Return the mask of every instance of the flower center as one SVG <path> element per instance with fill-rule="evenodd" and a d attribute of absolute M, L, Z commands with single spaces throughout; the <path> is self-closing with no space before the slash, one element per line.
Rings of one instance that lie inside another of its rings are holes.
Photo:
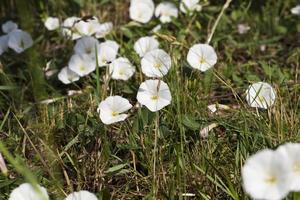
<path fill-rule="evenodd" d="M 158 100 L 159 97 L 156 95 L 155 95 L 151 97 L 151 100 L 155 101 Z"/>
<path fill-rule="evenodd" d="M 119 72 L 120 77 L 121 76 L 125 74 L 125 73 L 124 69 L 120 69 Z"/>
<path fill-rule="evenodd" d="M 206 61 L 203 56 L 201 56 L 199 62 L 201 63 L 199 64 L 203 64 L 207 62 Z"/>
<path fill-rule="evenodd" d="M 155 62 L 154 67 L 159 69 L 160 67 L 161 69 L 162 64 L 160 63 L 156 63 Z"/>
<path fill-rule="evenodd" d="M 113 110 L 112 115 L 113 117 L 117 116 L 119 113 L 114 111 Z"/>
<path fill-rule="evenodd" d="M 80 71 L 84 72 L 85 70 L 85 66 L 81 65 L 79 68 Z"/>
<path fill-rule="evenodd" d="M 269 176 L 266 178 L 265 179 L 265 183 L 270 184 L 268 185 L 272 185 L 276 183 L 277 181 L 277 177 L 275 176 L 271 176 L 273 175 Z"/>
<path fill-rule="evenodd" d="M 296 173 L 300 173 L 300 164 L 299 163 L 295 163 L 293 166 L 293 171 Z"/>

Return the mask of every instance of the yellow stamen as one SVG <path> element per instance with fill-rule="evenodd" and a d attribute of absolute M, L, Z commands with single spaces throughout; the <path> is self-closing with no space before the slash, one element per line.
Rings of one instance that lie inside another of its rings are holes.
<path fill-rule="evenodd" d="M 80 71 L 84 72 L 85 70 L 85 66 L 81 65 L 79 68 Z"/>
<path fill-rule="evenodd" d="M 113 117 L 117 116 L 119 113 L 114 111 L 113 110 L 112 115 Z"/>
<path fill-rule="evenodd" d="M 161 63 L 158 63 L 154 64 L 154 67 L 159 69 L 160 67 L 161 69 L 162 64 Z"/>
<path fill-rule="evenodd" d="M 293 166 L 293 171 L 296 173 L 300 173 L 300 164 L 299 163 L 295 163 Z"/>
<path fill-rule="evenodd" d="M 206 61 L 202 55 L 199 61 L 201 65 L 202 64 L 206 63 Z"/>
<path fill-rule="evenodd" d="M 275 176 L 270 176 L 266 178 L 265 181 L 267 184 L 271 185 L 276 183 L 277 181 L 277 177 Z"/>
<path fill-rule="evenodd" d="M 154 101 L 158 100 L 158 97 L 159 96 L 155 95 L 151 97 L 151 100 L 155 100 Z"/>

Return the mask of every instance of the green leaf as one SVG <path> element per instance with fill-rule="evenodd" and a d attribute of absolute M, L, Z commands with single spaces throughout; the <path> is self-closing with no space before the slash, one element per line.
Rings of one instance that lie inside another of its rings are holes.
<path fill-rule="evenodd" d="M 190 116 L 186 115 L 184 116 L 182 121 L 185 126 L 193 130 L 198 130 L 200 128 L 200 124 L 193 118 Z"/>

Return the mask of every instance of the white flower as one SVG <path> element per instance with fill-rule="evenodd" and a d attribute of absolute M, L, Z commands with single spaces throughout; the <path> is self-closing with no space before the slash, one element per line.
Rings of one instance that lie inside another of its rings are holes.
<path fill-rule="evenodd" d="M 153 15 L 155 7 L 153 1 L 151 0 L 131 0 L 129 11 L 130 13 L 130 18 L 135 21 L 142 23 L 146 23 L 150 21 Z"/>
<path fill-rule="evenodd" d="M 93 20 L 83 21 L 85 20 L 80 20 L 76 23 L 75 24 L 75 31 L 81 35 L 82 36 L 90 36 L 96 33 L 97 30 L 100 24 L 99 23 L 97 19 L 95 17 Z"/>
<path fill-rule="evenodd" d="M 162 26 L 160 24 L 156 26 L 150 31 L 153 33 L 157 33 L 161 30 Z"/>
<path fill-rule="evenodd" d="M 127 58 L 126 58 L 121 57 L 113 61 L 112 62 L 109 66 L 109 71 L 111 75 L 112 79 L 121 80 L 127 80 L 134 74 L 135 70 L 135 68 L 130 62 Z"/>
<path fill-rule="evenodd" d="M 52 31 L 58 29 L 60 25 L 59 19 L 55 17 L 49 17 L 45 20 L 44 24 L 46 28 L 50 31 Z"/>
<path fill-rule="evenodd" d="M 66 37 L 71 38 L 73 40 L 77 39 L 81 37 L 81 35 L 75 31 L 75 26 L 76 22 L 77 22 L 81 19 L 77 17 L 72 16 L 74 17 L 70 17 L 64 20 L 64 22 L 62 24 L 62 34 Z"/>
<path fill-rule="evenodd" d="M 196 10 L 196 11 L 200 11 L 202 10 L 202 6 L 199 4 L 199 0 L 182 0 L 180 4 L 180 9 L 183 13 L 192 12 Z"/>
<path fill-rule="evenodd" d="M 270 150 L 263 150 L 248 158 L 245 164 L 242 169 L 242 175 L 244 188 L 247 193 L 254 199 L 278 200 L 284 198 L 288 194 L 289 190 L 289 181 L 286 175 L 288 171 L 286 165 L 283 161 L 283 157 L 274 151 Z"/>
<path fill-rule="evenodd" d="M 98 56 L 98 63 L 100 67 L 104 67 L 105 66 L 110 62 L 111 62 L 116 59 L 118 52 L 119 46 L 115 41 L 107 40 L 99 45 L 97 50 Z"/>
<path fill-rule="evenodd" d="M 71 70 L 67 67 L 65 67 L 59 72 L 58 77 L 58 79 L 65 84 L 69 84 L 73 82 L 78 81 L 80 77 L 79 76 L 79 75 Z"/>
<path fill-rule="evenodd" d="M 89 56 L 90 55 L 84 54 L 74 54 L 71 58 L 68 65 L 71 70 L 76 73 L 80 76 L 82 77 L 87 75 L 94 71 L 96 68 L 96 61 Z"/>
<path fill-rule="evenodd" d="M 15 23 L 11 21 L 7 21 L 6 23 L 2 24 L 2 31 L 5 33 L 9 33 L 17 29 L 18 29 L 18 25 Z"/>
<path fill-rule="evenodd" d="M 155 12 L 155 16 L 159 18 L 162 23 L 166 23 L 171 22 L 172 18 L 171 17 L 177 18 L 178 16 L 178 11 L 177 6 L 170 2 L 162 2 L 156 7 Z"/>
<path fill-rule="evenodd" d="M 279 147 L 278 150 L 277 148 L 278 153 L 285 159 L 281 161 L 287 166 L 288 170 L 289 170 L 287 175 L 289 182 L 290 186 L 290 190 L 293 191 L 299 192 L 300 190 L 300 144 L 296 143 L 289 143 Z"/>
<path fill-rule="evenodd" d="M 291 9 L 291 13 L 295 15 L 300 15 L 300 5 L 298 5 L 296 6 Z"/>
<path fill-rule="evenodd" d="M 13 31 L 8 34 L 9 35 L 8 44 L 9 48 L 13 49 L 15 52 L 20 53 L 22 52 L 33 45 L 33 41 L 29 33 L 25 32 L 26 31 L 18 30 L 18 29 Z"/>
<path fill-rule="evenodd" d="M 98 198 L 93 193 L 86 191 L 78 191 L 80 192 L 75 192 L 68 195 L 65 199 L 66 200 L 98 200 Z"/>
<path fill-rule="evenodd" d="M 38 185 L 37 184 L 36 188 L 32 186 L 32 185 L 28 183 L 23 183 L 25 184 L 22 184 L 18 187 L 13 190 L 10 195 L 9 200 L 48 200 L 49 198 L 48 194 L 45 188 Z"/>
<path fill-rule="evenodd" d="M 192 67 L 199 70 L 203 72 L 209 69 L 215 65 L 217 61 L 217 55 L 213 47 L 207 44 L 196 44 L 190 48 L 187 56 L 187 60 L 188 62 L 191 66 Z"/>
<path fill-rule="evenodd" d="M 76 46 L 75 44 L 74 50 L 76 54 L 86 54 L 94 58 L 96 57 L 96 47 L 97 49 L 99 44 L 98 40 L 93 37 L 89 36 L 85 36 L 76 41 Z"/>
<path fill-rule="evenodd" d="M 259 82 L 251 85 L 249 87 L 246 92 L 246 99 L 248 103 L 251 107 L 259 108 L 263 108 L 266 109 L 274 104 L 276 97 L 276 93 L 275 91 L 270 84 L 263 82 Z"/>
<path fill-rule="evenodd" d="M 142 37 L 137 40 L 134 45 L 134 50 L 138 53 L 140 57 L 142 57 L 147 53 L 153 50 L 158 49 L 159 45 L 159 43 L 154 37 L 150 37 L 146 36 L 148 37 Z"/>
<path fill-rule="evenodd" d="M 142 72 L 147 76 L 150 77 L 162 77 L 167 74 L 169 70 L 171 67 L 171 57 L 165 51 L 160 49 L 157 49 L 149 52 L 142 58 L 141 63 Z"/>
<path fill-rule="evenodd" d="M 246 24 L 238 24 L 237 29 L 238 27 L 238 33 L 241 34 L 245 34 L 250 30 L 250 26 Z"/>
<path fill-rule="evenodd" d="M 111 32 L 113 28 L 113 23 L 111 22 L 107 22 L 105 23 L 99 24 L 99 25 L 96 29 L 95 37 L 98 38 L 103 38 Z"/>
<path fill-rule="evenodd" d="M 8 42 L 9 36 L 7 35 L 2 35 L 4 36 L 0 36 L 0 55 L 1 55 L 8 50 Z"/>
<path fill-rule="evenodd" d="M 97 112 L 100 113 L 100 118 L 103 123 L 108 125 L 114 123 L 118 122 L 123 121 L 127 118 L 128 114 L 121 114 L 132 108 L 132 106 L 127 99 L 124 98 L 120 96 L 110 96 L 100 103 L 98 107 Z"/>
<path fill-rule="evenodd" d="M 141 84 L 138 91 L 137 95 L 137 99 L 139 103 L 146 106 L 150 111 L 155 112 L 163 108 L 171 103 L 171 99 L 172 99 L 170 91 L 168 85 L 164 82 L 160 80 L 147 80 Z"/>

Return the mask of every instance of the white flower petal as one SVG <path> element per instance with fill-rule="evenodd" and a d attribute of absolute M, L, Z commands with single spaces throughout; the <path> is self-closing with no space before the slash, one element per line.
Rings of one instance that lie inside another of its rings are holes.
<path fill-rule="evenodd" d="M 92 193 L 87 191 L 78 191 L 80 192 L 75 192 L 68 195 L 65 199 L 66 200 L 98 200 L 98 199 L 95 194 Z"/>
<path fill-rule="evenodd" d="M 8 34 L 9 33 L 13 31 L 18 29 L 18 25 L 15 23 L 11 21 L 8 21 L 3 24 L 2 25 L 2 30 L 3 32 Z"/>
<path fill-rule="evenodd" d="M 131 0 L 129 11 L 130 13 L 130 18 L 135 21 L 142 23 L 146 23 L 150 21 L 154 13 L 155 6 L 152 0 Z"/>
<path fill-rule="evenodd" d="M 9 48 L 13 49 L 15 52 L 20 53 L 21 53 L 32 46 L 33 45 L 33 41 L 29 33 L 25 32 L 26 31 L 18 30 L 18 29 L 13 31 L 8 34 L 9 35 L 8 44 Z"/>
<path fill-rule="evenodd" d="M 89 74 L 95 70 L 96 68 L 96 61 L 89 56 L 90 55 L 84 54 L 74 54 L 71 58 L 68 65 L 71 70 L 76 73 L 80 76 L 85 76 Z"/>
<path fill-rule="evenodd" d="M 166 1 L 159 4 L 158 5 L 155 10 L 155 16 L 160 18 L 160 20 L 162 23 L 166 23 L 171 22 L 172 18 L 170 17 L 174 17 L 177 18 L 178 16 L 178 10 L 175 4 Z"/>
<path fill-rule="evenodd" d="M 9 36 L 7 35 L 2 35 L 4 36 L 0 36 L 0 55 L 1 55 L 8 50 L 8 44 Z"/>
<path fill-rule="evenodd" d="M 138 102 L 141 104 L 146 106 L 150 111 L 155 112 L 163 108 L 171 103 L 171 99 L 172 99 L 170 91 L 168 85 L 164 82 L 160 80 L 147 80 L 141 84 L 138 91 L 137 98 Z"/>
<path fill-rule="evenodd" d="M 10 200 L 49 200 L 49 197 L 47 192 L 45 188 L 38 185 L 36 186 L 37 188 L 34 187 L 28 183 L 23 183 L 25 184 L 22 184 L 11 192 L 9 199 Z"/>
<path fill-rule="evenodd" d="M 187 58 L 188 63 L 193 67 L 193 68 L 198 69 L 203 72 L 213 67 L 217 62 L 217 56 L 215 50 L 210 45 L 206 44 L 195 44 L 195 45 L 191 47 L 188 53 Z"/>
<path fill-rule="evenodd" d="M 164 50 L 158 49 L 156 49 L 149 52 L 142 58 L 141 63 L 142 72 L 147 76 L 150 77 L 162 77 L 167 74 L 169 70 L 171 67 L 171 58 Z"/>
<path fill-rule="evenodd" d="M 79 76 L 79 75 L 71 70 L 67 67 L 65 67 L 59 72 L 58 77 L 58 79 L 65 84 L 69 84 L 73 82 L 78 81 L 80 77 Z"/>
<path fill-rule="evenodd" d="M 127 80 L 134 74 L 135 70 L 135 68 L 130 62 L 127 58 L 121 57 L 113 61 L 112 62 L 109 66 L 109 71 L 111 75 L 112 79 L 121 80 Z"/>
<path fill-rule="evenodd" d="M 76 41 L 76 44 L 74 48 L 74 52 L 77 54 L 86 54 L 94 58 L 96 57 L 96 48 L 97 48 L 99 44 L 98 40 L 93 37 L 89 36 L 85 36 Z"/>
<path fill-rule="evenodd" d="M 248 103 L 251 107 L 260 108 L 266 109 L 271 106 L 275 103 L 276 96 L 276 92 L 275 91 L 270 84 L 263 82 L 259 82 L 251 85 L 249 87 L 246 92 L 246 99 Z"/>
<path fill-rule="evenodd" d="M 44 24 L 46 28 L 50 31 L 52 31 L 58 29 L 60 25 L 59 19 L 55 17 L 49 17 L 45 20 Z"/>
<path fill-rule="evenodd" d="M 184 13 L 196 11 L 201 11 L 202 7 L 199 3 L 200 0 L 181 0 L 180 6 L 180 10 Z"/>
<path fill-rule="evenodd" d="M 296 6 L 291 9 L 291 13 L 295 15 L 298 15 L 299 17 L 300 13 L 300 5 L 298 5 Z"/>
<path fill-rule="evenodd" d="M 153 50 L 158 49 L 159 45 L 159 42 L 153 37 L 142 37 L 135 42 L 134 46 L 134 50 L 138 53 L 140 57 L 142 57 L 147 53 Z"/>

